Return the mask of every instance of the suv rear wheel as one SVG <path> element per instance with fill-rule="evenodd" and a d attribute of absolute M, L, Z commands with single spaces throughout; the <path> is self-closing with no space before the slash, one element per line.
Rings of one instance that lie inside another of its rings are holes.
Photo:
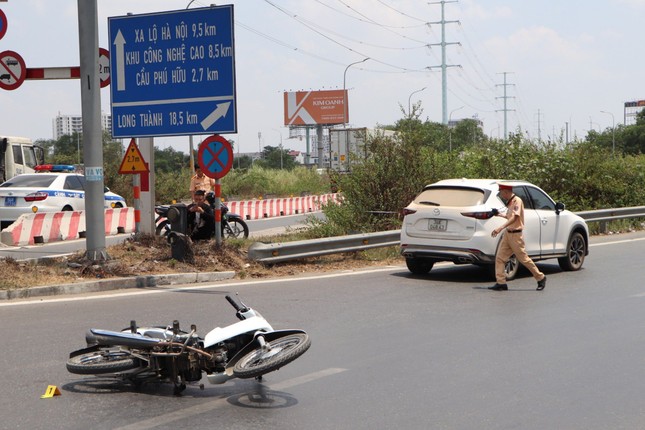
<path fill-rule="evenodd" d="M 420 258 L 405 258 L 406 264 L 410 272 L 414 274 L 419 275 L 427 274 L 432 268 L 434 264 L 434 261 L 428 259 Z"/>
<path fill-rule="evenodd" d="M 512 255 L 505 265 L 505 270 L 506 280 L 509 281 L 513 280 L 517 275 L 520 268 L 520 264 L 514 255 Z M 496 278 L 495 269 L 495 264 L 491 264 L 486 266 L 489 274 L 495 279 Z"/>

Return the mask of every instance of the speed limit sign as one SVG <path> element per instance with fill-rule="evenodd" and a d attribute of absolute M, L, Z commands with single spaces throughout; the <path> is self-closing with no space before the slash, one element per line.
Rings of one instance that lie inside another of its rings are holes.
<path fill-rule="evenodd" d="M 0 88 L 7 90 L 13 90 L 19 87 L 24 81 L 26 77 L 27 71 L 25 63 L 22 57 L 18 54 L 12 51 L 4 51 L 0 53 Z"/>

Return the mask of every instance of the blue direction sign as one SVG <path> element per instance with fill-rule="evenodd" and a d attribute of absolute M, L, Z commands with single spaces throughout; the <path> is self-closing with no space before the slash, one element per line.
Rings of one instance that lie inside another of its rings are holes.
<path fill-rule="evenodd" d="M 109 17 L 111 100 L 113 137 L 135 137 L 227 133 L 237 133 L 233 17 L 233 4 L 150 14 Z"/>

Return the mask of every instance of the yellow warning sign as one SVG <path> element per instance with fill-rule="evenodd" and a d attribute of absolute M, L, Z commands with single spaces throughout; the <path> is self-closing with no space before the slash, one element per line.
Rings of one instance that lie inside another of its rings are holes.
<path fill-rule="evenodd" d="M 130 143 L 127 149 L 119 169 L 119 173 L 124 174 L 132 174 L 145 173 L 149 172 L 149 170 L 146 163 L 135 142 L 135 139 L 133 138 Z"/>
<path fill-rule="evenodd" d="M 58 387 L 54 385 L 49 385 L 44 395 L 41 396 L 41 398 L 50 398 L 52 397 L 61 395 L 61 393 Z"/>

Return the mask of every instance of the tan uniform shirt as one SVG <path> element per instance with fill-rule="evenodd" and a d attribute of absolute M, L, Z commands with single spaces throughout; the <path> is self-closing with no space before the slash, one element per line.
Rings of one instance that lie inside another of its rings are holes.
<path fill-rule="evenodd" d="M 206 192 L 212 191 L 213 187 L 215 183 L 215 180 L 204 175 L 200 178 L 195 174 L 191 179 L 189 192 L 190 190 L 191 195 L 198 190 L 202 190 Z"/>
<path fill-rule="evenodd" d="M 523 202 L 520 198 L 513 194 L 513 197 L 508 201 L 507 206 L 507 210 L 506 217 L 509 221 L 516 214 L 515 221 L 506 227 L 508 231 L 516 231 L 524 229 L 524 207 Z"/>

